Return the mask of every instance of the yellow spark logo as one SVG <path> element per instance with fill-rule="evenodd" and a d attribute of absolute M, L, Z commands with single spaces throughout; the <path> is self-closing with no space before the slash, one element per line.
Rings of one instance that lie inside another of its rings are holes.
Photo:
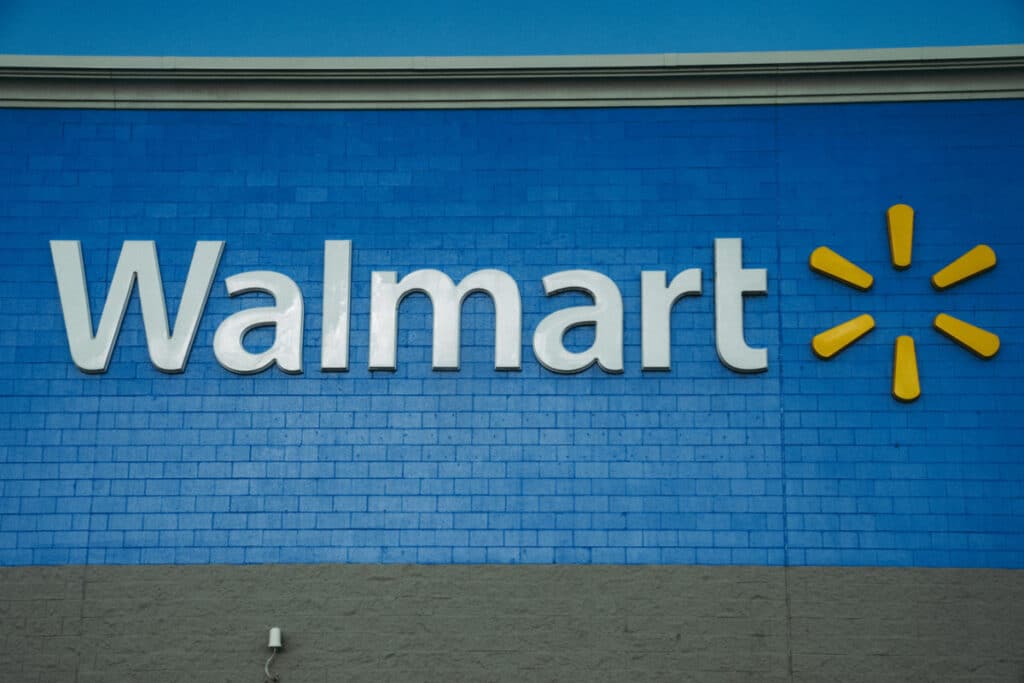
<path fill-rule="evenodd" d="M 930 281 L 936 290 L 945 290 L 996 267 L 996 255 L 988 245 L 977 245 L 934 274 Z M 935 329 L 981 358 L 989 359 L 997 353 L 1000 343 L 999 336 L 944 313 L 939 313 L 932 322 Z M 875 281 L 872 275 L 827 247 L 821 246 L 814 250 L 810 257 L 810 269 L 861 291 L 868 291 Z M 908 402 L 916 400 L 921 392 L 913 337 L 902 335 L 895 340 L 892 394 L 898 400 Z M 876 324 L 871 315 L 862 314 L 815 336 L 811 343 L 812 349 L 819 358 L 830 359 L 872 330 Z M 910 206 L 899 204 L 889 208 L 887 212 L 890 253 L 894 268 L 902 270 L 910 267 L 913 243 L 914 211 Z"/>

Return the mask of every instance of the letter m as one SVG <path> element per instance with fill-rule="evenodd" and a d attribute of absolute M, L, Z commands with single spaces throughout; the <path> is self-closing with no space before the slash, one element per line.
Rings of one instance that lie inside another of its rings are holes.
<path fill-rule="evenodd" d="M 480 270 L 469 274 L 456 286 L 450 277 L 441 271 L 426 269 L 411 272 L 398 283 L 396 272 L 372 272 L 371 277 L 371 322 L 369 364 L 371 370 L 396 369 L 398 309 L 403 299 L 411 293 L 427 294 L 433 305 L 433 339 L 432 368 L 455 370 L 460 367 L 461 305 L 469 295 L 479 292 L 491 296 L 495 310 L 495 369 L 519 369 L 521 357 L 521 300 L 517 284 L 506 272 L 490 269 Z"/>
<path fill-rule="evenodd" d="M 155 244 L 151 241 L 124 241 L 97 330 L 93 335 L 91 311 L 80 242 L 53 240 L 50 245 L 70 351 L 74 364 L 85 373 L 104 373 L 107 369 L 134 286 L 137 280 L 146 339 L 150 357 L 154 365 L 163 372 L 176 373 L 184 370 L 224 247 L 224 241 L 197 241 L 179 307 L 173 334 L 169 331 L 166 304 Z"/>

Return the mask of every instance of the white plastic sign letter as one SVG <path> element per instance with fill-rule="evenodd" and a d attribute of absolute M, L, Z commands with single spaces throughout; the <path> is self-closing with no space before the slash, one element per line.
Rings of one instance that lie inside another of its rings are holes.
<path fill-rule="evenodd" d="M 763 348 L 750 348 L 745 341 L 743 295 L 748 294 L 767 294 L 767 271 L 763 269 L 744 269 L 742 265 L 742 240 L 738 238 L 715 239 L 715 309 L 716 347 L 721 362 L 727 367 L 737 372 L 748 373 L 761 372 L 767 370 L 767 350 Z"/>
<path fill-rule="evenodd" d="M 545 292 L 549 296 L 570 291 L 579 291 L 592 296 L 594 305 L 565 308 L 550 314 L 541 321 L 534 332 L 533 349 L 538 361 L 547 369 L 561 373 L 576 373 L 587 369 L 596 362 L 606 373 L 619 373 L 623 372 L 623 308 L 621 294 L 615 283 L 603 274 L 587 270 L 570 270 L 547 275 L 542 280 Z M 563 340 L 565 333 L 577 326 L 595 326 L 593 345 L 583 352 L 571 352 L 564 347 Z"/>
<path fill-rule="evenodd" d="M 196 244 L 176 318 L 173 335 L 169 330 L 165 297 L 154 241 L 124 241 L 97 330 L 93 336 L 92 319 L 80 241 L 50 241 L 51 252 L 72 360 L 78 368 L 87 373 L 103 373 L 107 370 L 134 285 L 137 279 L 147 346 L 152 363 L 163 372 L 174 373 L 183 372 L 193 344 L 224 246 L 224 241 L 201 241 Z"/>
<path fill-rule="evenodd" d="M 521 362 L 521 301 L 518 285 L 508 274 L 500 270 L 486 269 L 470 273 L 456 286 L 448 275 L 438 270 L 426 269 L 411 272 L 398 283 L 396 272 L 373 272 L 371 278 L 371 309 L 369 366 L 371 370 L 392 370 L 396 369 L 398 311 L 402 300 L 411 293 L 422 293 L 428 296 L 433 306 L 433 332 L 432 365 L 434 369 L 458 369 L 460 361 L 461 333 L 461 307 L 466 297 L 477 292 L 489 295 L 495 306 L 495 368 L 503 370 L 519 369 Z"/>
<path fill-rule="evenodd" d="M 668 370 L 671 366 L 671 314 L 674 304 L 682 297 L 694 295 L 699 296 L 702 292 L 701 269 L 688 269 L 676 275 L 669 286 L 665 285 L 667 274 L 663 271 L 642 271 L 641 277 L 642 325 L 642 370 Z"/>
<path fill-rule="evenodd" d="M 227 370 L 241 374 L 259 373 L 275 363 L 285 372 L 295 374 L 301 373 L 304 305 L 301 290 L 290 278 L 272 271 L 251 271 L 227 278 L 226 283 L 228 293 L 231 297 L 250 292 L 260 292 L 273 295 L 276 306 L 244 310 L 233 314 L 224 320 L 215 332 L 214 341 L 214 353 L 219 363 Z M 244 337 L 250 330 L 266 326 L 275 327 L 274 341 L 270 348 L 260 353 L 251 353 L 244 348 Z"/>
<path fill-rule="evenodd" d="M 321 371 L 344 371 L 348 369 L 351 275 L 351 242 L 347 240 L 329 240 L 325 242 L 324 261 Z"/>

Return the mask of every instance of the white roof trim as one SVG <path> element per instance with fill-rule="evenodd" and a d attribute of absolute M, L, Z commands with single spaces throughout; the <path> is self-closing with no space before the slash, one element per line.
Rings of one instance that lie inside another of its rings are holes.
<path fill-rule="evenodd" d="M 0 107 L 240 109 L 345 109 L 648 106 L 981 99 L 1024 97 L 1024 45 L 816 51 L 673 54 L 476 57 L 290 58 L 114 57 L 0 55 Z"/>

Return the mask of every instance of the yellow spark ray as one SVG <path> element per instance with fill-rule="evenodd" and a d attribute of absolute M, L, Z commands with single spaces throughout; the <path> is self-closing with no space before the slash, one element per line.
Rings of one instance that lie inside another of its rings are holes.
<path fill-rule="evenodd" d="M 888 229 L 891 257 L 893 266 L 900 270 L 908 268 L 911 264 L 913 238 L 914 210 L 910 206 L 903 204 L 898 204 L 890 207 L 887 212 Z"/>
<path fill-rule="evenodd" d="M 932 285 L 939 290 L 944 290 L 991 269 L 995 267 L 997 261 L 995 253 L 988 245 L 980 244 L 965 253 L 933 275 L 931 279 Z"/>
<path fill-rule="evenodd" d="M 873 276 L 858 266 L 827 247 L 820 246 L 811 253 L 809 264 L 811 269 L 857 289 L 864 291 L 869 290 L 873 283 Z"/>
<path fill-rule="evenodd" d="M 831 358 L 855 342 L 874 328 L 875 322 L 871 315 L 864 314 L 838 325 L 815 336 L 812 340 L 812 349 L 816 355 L 823 359 Z"/>
<path fill-rule="evenodd" d="M 988 331 L 970 324 L 944 313 L 939 313 L 934 320 L 934 327 L 950 339 L 984 359 L 992 358 L 998 351 L 1000 347 L 1000 340 L 998 336 Z"/>
<path fill-rule="evenodd" d="M 914 340 L 909 336 L 904 335 L 897 337 L 895 344 L 895 356 L 894 361 L 892 393 L 897 400 L 908 402 L 916 400 L 921 394 Z"/>

